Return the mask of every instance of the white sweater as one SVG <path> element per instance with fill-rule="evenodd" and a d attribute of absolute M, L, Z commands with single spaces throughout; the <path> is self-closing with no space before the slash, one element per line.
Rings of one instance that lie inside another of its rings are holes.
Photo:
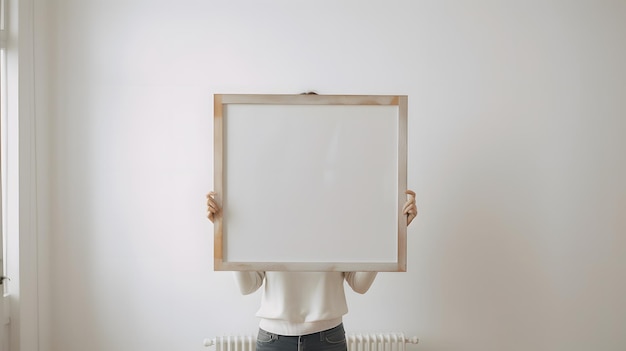
<path fill-rule="evenodd" d="M 304 335 L 317 332 L 331 328 L 340 324 L 342 320 L 342 316 L 348 312 L 344 289 L 344 279 L 354 291 L 362 294 L 368 290 L 376 277 L 377 272 L 269 272 L 235 272 L 235 278 L 242 294 L 249 294 L 255 291 L 265 283 L 261 305 L 256 315 L 261 319 L 260 328 L 272 333 L 283 335 Z"/>

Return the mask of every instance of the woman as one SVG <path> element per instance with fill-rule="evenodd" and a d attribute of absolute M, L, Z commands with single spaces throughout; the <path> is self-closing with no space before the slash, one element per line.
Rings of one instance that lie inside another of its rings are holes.
<path fill-rule="evenodd" d="M 242 294 L 251 294 L 264 285 L 261 307 L 256 314 L 260 320 L 256 351 L 347 351 L 347 346 L 341 317 L 348 312 L 344 289 L 344 280 L 355 292 L 363 294 L 369 289 L 377 274 L 376 272 L 276 272 L 241 271 L 235 273 L 236 281 Z M 403 208 L 403 214 L 407 215 L 407 225 L 411 223 L 418 213 L 415 201 L 415 192 L 407 190 L 408 199 Z M 220 213 L 220 209 L 214 199 L 215 192 L 210 192 L 207 196 L 207 218 L 213 222 Z"/>

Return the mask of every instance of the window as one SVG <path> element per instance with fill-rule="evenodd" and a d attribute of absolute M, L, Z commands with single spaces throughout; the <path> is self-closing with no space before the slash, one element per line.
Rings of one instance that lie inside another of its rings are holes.
<path fill-rule="evenodd" d="M 5 211 L 6 205 L 5 197 L 6 191 L 6 146 L 5 142 L 7 139 L 5 135 L 6 129 L 6 90 L 7 85 L 6 82 L 7 73 L 6 66 L 6 56 L 5 5 L 5 0 L 0 0 L 0 200 L 0 299 L 0 351 L 9 350 L 9 329 L 8 290 L 4 282 L 7 270 L 6 258 L 7 254 L 6 250 L 7 246 L 7 241 L 5 221 L 6 215 Z"/>
<path fill-rule="evenodd" d="M 5 285 L 2 284 L 6 273 L 6 263 L 4 258 L 6 257 L 6 246 L 5 210 L 6 206 L 5 199 L 6 189 L 5 185 L 6 173 L 6 147 L 5 143 L 6 139 L 5 134 L 6 128 L 6 64 L 5 45 L 6 41 L 5 28 L 5 0 L 0 0 L 0 166 L 1 170 L 0 175 L 0 239 L 0 295 L 5 295 Z M 2 317 L 2 312 L 0 312 L 0 317 Z"/>

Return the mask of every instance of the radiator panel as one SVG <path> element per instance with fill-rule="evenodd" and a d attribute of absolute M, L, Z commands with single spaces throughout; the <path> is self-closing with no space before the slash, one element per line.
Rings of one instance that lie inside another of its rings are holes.
<path fill-rule="evenodd" d="M 348 351 L 406 351 L 406 343 L 418 344 L 418 340 L 416 337 L 406 338 L 404 334 L 399 332 L 387 332 L 383 333 L 351 334 L 346 334 L 346 339 Z M 205 339 L 204 346 L 214 346 L 216 351 L 255 351 L 256 347 L 256 335 L 234 335 L 232 336 L 223 336 L 210 339 Z"/>

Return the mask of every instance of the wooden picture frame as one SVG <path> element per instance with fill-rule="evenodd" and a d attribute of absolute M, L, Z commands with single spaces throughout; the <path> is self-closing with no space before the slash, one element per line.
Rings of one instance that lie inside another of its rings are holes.
<path fill-rule="evenodd" d="M 222 271 L 406 271 L 406 216 L 401 213 L 406 200 L 407 126 L 407 95 L 311 95 L 214 94 L 214 179 L 215 199 L 222 209 L 214 220 L 214 270 Z"/>

